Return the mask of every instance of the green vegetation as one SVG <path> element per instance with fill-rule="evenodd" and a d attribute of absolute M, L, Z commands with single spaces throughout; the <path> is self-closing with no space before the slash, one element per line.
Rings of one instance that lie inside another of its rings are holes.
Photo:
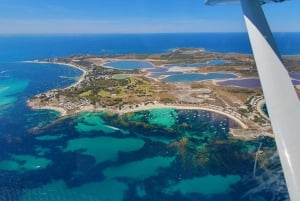
<path fill-rule="evenodd" d="M 85 92 L 79 94 L 80 97 L 87 97 L 92 95 L 92 90 L 89 90 Z"/>
<path fill-rule="evenodd" d="M 254 90 L 252 89 L 237 87 L 227 87 L 226 90 L 230 93 L 239 93 L 248 94 L 252 95 L 254 92 Z"/>
<path fill-rule="evenodd" d="M 126 76 L 122 70 L 120 75 L 120 70 L 113 69 L 109 69 L 110 75 L 103 75 L 107 70 L 106 68 L 98 67 L 88 74 L 88 78 L 85 80 L 91 80 L 88 82 L 83 82 L 80 86 L 73 88 L 66 89 L 62 91 L 57 92 L 55 96 L 57 100 L 61 99 L 63 97 L 73 102 L 80 101 L 81 98 L 83 98 L 90 103 L 94 105 L 105 107 L 109 106 L 114 107 L 121 109 L 123 105 L 130 104 L 137 104 L 143 101 L 152 101 L 153 96 L 159 93 L 164 84 L 163 84 L 142 76 L 133 75 L 131 70 L 126 73 L 131 73 L 130 76 Z M 46 102 L 54 99 L 52 99 L 44 95 L 40 96 L 42 102 Z M 113 79 L 113 74 L 118 75 L 117 79 Z M 105 72 L 100 73 L 100 72 L 101 68 Z"/>
<path fill-rule="evenodd" d="M 160 54 L 105 55 L 98 56 L 92 55 L 74 56 L 66 58 L 58 58 L 47 61 L 71 64 L 77 66 L 85 70 L 84 78 L 80 83 L 75 86 L 64 89 L 53 90 L 46 93 L 40 94 L 33 98 L 28 103 L 29 106 L 40 109 L 46 106 L 58 107 L 64 109 L 68 115 L 87 110 L 92 110 L 105 109 L 114 113 L 116 110 L 137 109 L 141 106 L 158 103 L 169 105 L 202 107 L 219 110 L 232 115 L 244 122 L 248 127 L 254 130 L 269 122 L 256 113 L 252 99 L 262 94 L 261 89 L 255 89 L 226 86 L 228 87 L 217 86 L 213 81 L 205 81 L 181 83 L 168 83 L 144 76 L 147 73 L 142 70 L 122 70 L 102 67 L 106 62 L 117 60 L 126 60 L 130 59 L 135 60 L 151 60 L 155 67 L 166 64 L 191 63 L 204 63 L 213 60 L 220 59 L 228 62 L 218 65 L 208 65 L 197 68 L 196 72 L 206 73 L 211 72 L 230 73 L 234 73 L 242 77 L 250 77 L 257 76 L 254 60 L 251 55 L 237 54 L 225 54 L 209 52 L 199 49 L 178 49 L 171 52 Z M 124 127 L 133 126 L 140 130 L 156 129 L 161 127 L 160 123 L 169 122 L 171 115 L 163 116 L 167 119 L 161 119 L 152 125 L 145 122 L 143 116 L 136 116 L 132 114 L 128 114 L 123 116 L 109 116 L 111 122 L 117 127 L 121 123 Z M 207 154 L 206 148 L 210 141 L 205 137 L 201 142 L 192 158 L 192 160 L 205 164 L 212 163 L 213 159 Z M 187 135 L 188 124 L 176 125 L 177 126 L 165 127 L 166 131 L 173 134 L 177 138 L 175 130 Z M 82 123 L 78 126 L 88 131 L 93 129 L 97 129 L 103 131 L 108 128 L 103 125 Z M 293 70 L 297 71 L 300 63 L 298 57 L 288 58 L 284 61 L 290 64 L 296 64 Z M 178 148 L 182 151 L 189 148 L 190 141 L 182 140 Z M 127 118 L 131 121 L 126 122 L 121 120 Z"/>

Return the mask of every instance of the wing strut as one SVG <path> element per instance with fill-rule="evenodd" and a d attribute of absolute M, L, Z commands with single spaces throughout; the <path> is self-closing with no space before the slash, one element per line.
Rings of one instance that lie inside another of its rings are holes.
<path fill-rule="evenodd" d="M 260 4 L 259 0 L 241 0 L 245 20 L 251 44 L 259 75 L 266 101 L 271 122 L 275 136 L 275 138 L 284 172 L 285 177 L 291 200 L 296 201 L 300 200 L 300 158 L 299 154 L 300 140 L 300 106 L 298 98 L 288 73 L 283 64 L 272 34 Z"/>

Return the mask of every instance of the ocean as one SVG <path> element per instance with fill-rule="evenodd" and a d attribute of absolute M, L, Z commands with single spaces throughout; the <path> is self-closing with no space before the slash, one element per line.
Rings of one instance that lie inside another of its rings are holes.
<path fill-rule="evenodd" d="M 111 55 L 130 53 L 160 53 L 170 51 L 176 48 L 203 48 L 208 51 L 244 53 L 252 53 L 246 33 L 214 33 L 212 34 L 136 34 L 86 35 L 0 35 L 0 201 L 33 201 L 37 200 L 88 201 L 140 201 L 144 200 L 217 201 L 289 200 L 274 140 L 266 137 L 250 141 L 244 141 L 230 138 L 228 129 L 238 127 L 234 121 L 222 115 L 211 112 L 196 110 L 159 109 L 126 114 L 122 117 L 105 113 L 83 113 L 60 120 L 57 112 L 49 110 L 33 110 L 26 106 L 26 100 L 39 93 L 55 88 L 67 87 L 78 80 L 82 72 L 71 67 L 52 64 L 37 64 L 23 61 L 87 54 Z M 276 33 L 276 38 L 281 53 L 285 55 L 300 54 L 300 33 Z M 267 158 L 256 158 L 256 152 L 261 143 Z M 254 168 L 255 160 L 259 161 L 258 166 Z"/>
<path fill-rule="evenodd" d="M 0 36 L 0 55 L 1 61 L 16 61 L 60 57 L 79 54 L 113 54 L 136 53 L 159 53 L 169 51 L 173 49 L 182 47 L 189 48 L 202 48 L 208 51 L 244 53 L 251 53 L 251 50 L 247 34 L 245 33 L 204 33 L 200 34 L 194 33 L 188 34 L 113 34 L 91 35 L 4 35 Z M 300 42 L 299 33 L 275 33 L 275 38 L 278 44 L 278 47 L 282 55 L 291 55 L 300 54 L 300 49 L 298 45 Z"/>

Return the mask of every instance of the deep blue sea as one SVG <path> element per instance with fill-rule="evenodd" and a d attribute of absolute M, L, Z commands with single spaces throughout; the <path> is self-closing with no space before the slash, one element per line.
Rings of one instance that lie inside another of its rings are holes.
<path fill-rule="evenodd" d="M 191 48 L 203 48 L 209 51 L 224 52 L 251 53 L 251 50 L 247 34 L 245 33 L 208 33 L 198 34 L 129 34 L 85 35 L 24 35 L 0 36 L 0 57 L 2 61 L 15 61 L 59 57 L 80 54 L 108 54 L 131 53 L 159 53 L 182 47 Z M 300 54 L 300 47 L 296 44 L 300 43 L 299 33 L 275 33 L 275 37 L 281 54 L 288 55 Z"/>
<path fill-rule="evenodd" d="M 203 48 L 209 51 L 245 53 L 251 53 L 247 35 L 243 33 L 212 34 L 132 34 L 122 35 L 118 34 L 106 35 L 0 35 L 0 201 L 42 201 L 47 200 L 58 201 L 141 201 L 146 200 L 171 201 L 233 201 L 237 200 L 248 201 L 289 200 L 273 139 L 263 138 L 251 141 L 232 140 L 228 135 L 229 129 L 239 126 L 234 122 L 223 115 L 197 110 L 159 109 L 139 112 L 121 117 L 101 113 L 83 113 L 76 116 L 58 120 L 59 113 L 49 110 L 33 110 L 27 107 L 26 100 L 34 95 L 55 88 L 62 88 L 70 85 L 78 79 L 82 72 L 71 67 L 51 64 L 41 64 L 22 62 L 32 60 L 83 54 L 163 53 L 176 48 Z M 275 36 L 281 53 L 287 55 L 300 54 L 300 33 L 277 33 Z M 260 142 L 265 155 L 261 158 L 255 158 Z M 255 169 L 255 159 L 259 161 Z"/>

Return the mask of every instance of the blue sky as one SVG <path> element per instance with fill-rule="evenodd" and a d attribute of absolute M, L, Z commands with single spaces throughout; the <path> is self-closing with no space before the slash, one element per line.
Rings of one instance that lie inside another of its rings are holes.
<path fill-rule="evenodd" d="M 0 34 L 37 33 L 110 33 L 159 33 L 182 32 L 242 32 L 246 31 L 240 7 L 239 5 L 223 6 L 218 6 L 212 7 L 203 5 L 203 0 L 0 0 Z M 273 31 L 300 31 L 300 13 L 299 15 L 300 4 L 299 0 L 291 0 L 284 3 L 272 4 L 263 6 L 268 19 Z"/>

